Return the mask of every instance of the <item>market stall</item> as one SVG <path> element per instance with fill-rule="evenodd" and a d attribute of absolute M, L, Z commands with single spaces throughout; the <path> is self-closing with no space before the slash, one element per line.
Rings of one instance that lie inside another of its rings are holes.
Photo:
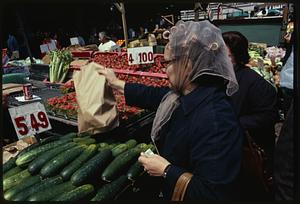
<path fill-rule="evenodd" d="M 116 91 L 113 93 L 117 102 L 117 108 L 119 115 L 120 125 L 111 131 L 94 135 L 87 135 L 77 134 L 77 113 L 76 90 L 71 79 L 74 72 L 79 72 L 83 64 L 92 61 L 107 67 L 113 68 L 119 78 L 128 82 L 140 83 L 157 87 L 168 86 L 168 82 L 163 61 L 163 55 L 153 55 L 152 63 L 128 65 L 128 56 L 126 52 L 116 53 L 103 53 L 92 51 L 72 51 L 72 60 L 68 61 L 67 72 L 63 73 L 64 77 L 53 77 L 59 70 L 53 70 L 53 54 L 48 66 L 32 64 L 31 69 L 31 76 L 29 81 L 33 86 L 32 95 L 39 98 L 35 100 L 22 101 L 18 100 L 23 94 L 22 88 L 9 94 L 9 108 L 20 107 L 37 102 L 43 104 L 52 129 L 38 134 L 38 141 L 32 136 L 28 136 L 33 139 L 30 144 L 21 146 L 16 143 L 4 147 L 7 152 L 4 167 L 4 184 L 5 199 L 10 200 L 48 201 L 53 199 L 62 200 L 109 200 L 127 197 L 135 191 L 135 182 L 137 178 L 143 178 L 143 169 L 137 161 L 140 152 L 150 149 L 155 152 L 154 147 L 150 143 L 150 132 L 155 112 L 125 105 L 124 95 Z M 55 165 L 59 158 L 64 158 L 61 166 L 57 166 L 55 171 L 50 170 L 51 173 L 43 175 L 49 167 Z M 65 175 L 68 169 L 74 168 L 75 164 L 78 171 L 72 170 L 65 179 L 58 175 Z M 35 164 L 40 162 L 39 170 L 33 170 Z M 103 171 L 101 176 L 95 176 L 95 172 Z M 57 66 L 62 67 L 63 63 Z M 82 64 L 82 60 L 87 60 Z M 46 160 L 50 161 L 47 165 Z"/>

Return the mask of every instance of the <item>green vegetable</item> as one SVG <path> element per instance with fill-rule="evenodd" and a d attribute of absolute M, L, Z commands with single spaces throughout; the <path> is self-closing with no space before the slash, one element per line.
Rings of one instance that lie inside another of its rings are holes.
<path fill-rule="evenodd" d="M 71 51 L 65 50 L 67 49 L 64 49 L 60 50 L 50 51 L 50 58 L 51 60 L 49 66 L 49 76 L 50 82 L 57 82 L 62 83 L 66 76 L 68 72 L 68 67 L 72 60 L 72 56 L 70 52 Z"/>
<path fill-rule="evenodd" d="M 3 179 L 9 178 L 10 177 L 22 171 L 23 169 L 18 166 L 17 166 L 13 168 L 8 171 L 4 174 L 3 175 Z"/>
<path fill-rule="evenodd" d="M 136 161 L 141 152 L 146 150 L 148 146 L 147 144 L 142 143 L 133 148 L 130 149 L 116 157 L 106 168 L 102 173 L 102 176 L 101 176 L 104 181 L 112 181 L 133 163 Z"/>
<path fill-rule="evenodd" d="M 101 201 L 110 200 L 114 198 L 126 185 L 128 182 L 127 177 L 124 175 L 122 175 L 114 181 L 110 183 L 106 184 L 98 190 L 96 195 L 90 200 L 93 201 Z"/>
<path fill-rule="evenodd" d="M 77 143 L 79 144 L 83 144 L 88 145 L 97 143 L 95 142 L 97 141 L 93 138 L 86 138 L 86 139 L 78 141 Z"/>
<path fill-rule="evenodd" d="M 137 145 L 137 141 L 135 139 L 132 139 L 128 140 L 125 144 L 129 145 L 128 146 L 128 149 L 130 149 L 136 146 Z"/>
<path fill-rule="evenodd" d="M 54 186 L 63 182 L 62 178 L 60 176 L 56 176 L 54 177 L 48 178 L 29 187 L 25 189 L 21 192 L 20 192 L 14 196 L 13 195 L 12 201 L 25 201 L 27 198 L 35 193 L 42 191 L 46 189 L 50 189 L 54 187 Z"/>
<path fill-rule="evenodd" d="M 44 164 L 45 164 L 51 159 L 62 152 L 63 152 L 70 148 L 75 146 L 77 144 L 73 142 L 71 142 L 66 144 L 65 144 L 53 149 L 47 150 L 49 151 L 44 152 L 41 154 L 28 165 L 28 169 L 29 171 L 32 175 L 37 173 L 40 171 Z"/>
<path fill-rule="evenodd" d="M 74 132 L 70 132 L 70 133 L 63 135 L 65 136 L 60 137 L 60 139 L 63 139 L 72 138 L 72 139 L 77 137 L 78 135 L 78 134 Z"/>
<path fill-rule="evenodd" d="M 72 190 L 62 194 L 57 198 L 52 201 L 76 201 L 86 197 L 94 192 L 94 188 L 93 185 L 89 184 L 85 184 L 85 185 L 80 186 Z"/>
<path fill-rule="evenodd" d="M 53 148 L 58 147 L 58 146 L 69 142 L 71 140 L 67 139 L 65 140 L 60 140 L 51 142 L 37 147 L 23 154 L 17 158 L 16 163 L 18 166 L 22 165 L 27 164 L 36 158 L 41 153 Z"/>
<path fill-rule="evenodd" d="M 101 142 L 103 143 L 100 143 L 97 145 L 98 149 L 101 149 L 110 145 L 107 143 Z"/>
<path fill-rule="evenodd" d="M 30 174 L 27 169 L 24 170 L 8 178 L 3 180 L 3 190 L 5 191 L 17 185 L 21 182 L 26 178 L 30 176 Z"/>
<path fill-rule="evenodd" d="M 83 164 L 97 153 L 97 145 L 95 144 L 90 144 L 88 148 L 83 151 L 80 156 L 73 161 L 60 172 L 60 174 L 64 180 L 68 180 L 76 170 L 80 168 Z"/>
<path fill-rule="evenodd" d="M 31 176 L 26 178 L 20 183 L 16 186 L 8 190 L 4 193 L 4 198 L 7 200 L 11 200 L 13 196 L 14 196 L 20 192 L 21 192 L 25 189 L 41 181 L 39 175 L 35 175 L 37 176 Z"/>
<path fill-rule="evenodd" d="M 61 195 L 65 192 L 71 191 L 72 190 L 76 188 L 76 186 L 72 185 L 70 181 L 63 183 L 51 187 L 51 188 L 40 191 L 38 193 L 34 194 L 33 194 L 26 200 L 31 201 L 49 201 L 56 198 L 57 197 Z"/>
<path fill-rule="evenodd" d="M 59 154 L 54 157 L 43 166 L 40 172 L 40 173 L 43 178 L 55 175 L 57 173 L 65 166 L 76 158 L 84 149 L 82 146 L 76 146 L 69 149 Z"/>
<path fill-rule="evenodd" d="M 112 158 L 112 154 L 110 149 L 106 149 L 102 151 L 97 153 L 95 156 L 90 159 L 81 167 L 71 176 L 71 180 L 72 184 L 77 186 L 85 183 L 89 181 L 89 179 L 93 178 L 103 170 L 107 164 L 111 159 Z"/>
<path fill-rule="evenodd" d="M 127 178 L 130 180 L 135 181 L 137 177 L 143 173 L 144 172 L 144 168 L 140 163 L 139 161 L 136 161 L 129 169 L 127 173 Z"/>
<path fill-rule="evenodd" d="M 112 148 L 111 152 L 112 151 L 113 158 L 114 157 L 115 157 L 124 152 L 128 149 L 128 145 L 126 144 L 120 144 L 116 146 L 117 147 Z"/>
<path fill-rule="evenodd" d="M 15 160 L 16 162 L 17 157 L 14 157 L 10 158 L 7 162 L 3 164 L 3 173 L 5 173 L 11 169 L 15 167 L 16 167 Z"/>

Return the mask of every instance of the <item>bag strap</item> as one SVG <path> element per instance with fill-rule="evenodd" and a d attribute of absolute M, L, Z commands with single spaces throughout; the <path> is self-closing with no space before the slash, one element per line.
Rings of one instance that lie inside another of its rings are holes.
<path fill-rule="evenodd" d="M 184 172 L 186 173 L 181 174 L 176 183 L 172 197 L 172 201 L 183 201 L 188 184 L 193 176 L 194 175 L 188 172 Z"/>

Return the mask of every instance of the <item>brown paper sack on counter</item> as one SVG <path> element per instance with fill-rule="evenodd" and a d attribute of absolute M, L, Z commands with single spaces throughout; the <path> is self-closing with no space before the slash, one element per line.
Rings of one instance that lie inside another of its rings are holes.
<path fill-rule="evenodd" d="M 79 106 L 78 111 L 78 129 L 80 133 L 85 132 L 92 134 L 95 134 L 109 131 L 113 129 L 119 125 L 118 115 L 116 105 L 117 105 L 112 90 L 112 88 L 107 85 L 106 80 L 104 76 L 98 74 L 97 70 L 105 68 L 104 67 L 93 62 L 82 67 L 81 71 L 74 73 L 73 77 L 76 93 L 76 98 Z"/>

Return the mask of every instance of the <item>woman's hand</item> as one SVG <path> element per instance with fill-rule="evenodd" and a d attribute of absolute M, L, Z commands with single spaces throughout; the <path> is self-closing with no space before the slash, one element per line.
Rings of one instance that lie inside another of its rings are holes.
<path fill-rule="evenodd" d="M 166 167 L 171 163 L 166 160 L 166 159 L 156 154 L 150 155 L 146 155 L 143 151 L 138 159 L 138 161 L 144 166 L 144 170 L 148 172 L 151 176 L 162 176 Z"/>
<path fill-rule="evenodd" d="M 122 93 L 124 93 L 125 81 L 119 80 L 116 76 L 112 69 L 108 68 L 105 68 L 98 70 L 98 72 L 100 75 L 104 75 L 108 83 L 111 87 L 116 89 L 120 91 Z"/>

